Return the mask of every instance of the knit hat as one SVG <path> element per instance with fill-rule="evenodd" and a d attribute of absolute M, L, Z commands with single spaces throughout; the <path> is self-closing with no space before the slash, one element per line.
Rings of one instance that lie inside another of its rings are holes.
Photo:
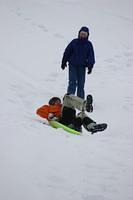
<path fill-rule="evenodd" d="M 80 33 L 82 31 L 87 32 L 89 35 L 89 28 L 84 26 L 82 27 L 81 28 L 79 32 Z"/>
<path fill-rule="evenodd" d="M 79 31 L 78 36 L 78 38 L 81 31 L 87 32 L 87 33 L 89 37 L 89 28 L 85 26 L 81 27 L 81 29 Z"/>

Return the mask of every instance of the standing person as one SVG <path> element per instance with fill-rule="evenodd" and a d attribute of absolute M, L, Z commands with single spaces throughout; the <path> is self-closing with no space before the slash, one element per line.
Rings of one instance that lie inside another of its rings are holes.
<path fill-rule="evenodd" d="M 77 88 L 77 96 L 83 98 L 84 100 L 85 96 L 84 87 L 85 83 L 86 67 L 88 70 L 88 74 L 90 74 L 95 63 L 95 57 L 92 43 L 88 40 L 89 36 L 89 30 L 87 27 L 83 27 L 79 30 L 78 37 L 78 38 L 72 40 L 67 46 L 63 55 L 61 67 L 64 70 L 67 65 L 67 61 L 69 65 L 69 82 L 67 90 L 68 95 L 69 94 L 75 94 Z"/>

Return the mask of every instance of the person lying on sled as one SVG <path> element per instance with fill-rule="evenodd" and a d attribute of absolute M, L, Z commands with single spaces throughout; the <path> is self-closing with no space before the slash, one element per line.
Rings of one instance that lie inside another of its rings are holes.
<path fill-rule="evenodd" d="M 86 111 L 91 112 L 93 111 L 92 100 L 92 96 L 90 95 L 87 96 L 87 100 L 86 101 L 79 97 L 72 95 L 68 95 L 66 94 L 63 99 L 63 104 L 61 103 L 61 99 L 58 97 L 53 97 L 49 100 L 48 105 L 44 105 L 37 109 L 36 114 L 43 118 L 47 119 L 48 121 L 52 120 L 56 120 L 61 123 L 69 127 L 78 131 L 82 132 L 82 124 L 85 129 L 93 134 L 94 133 L 99 131 L 103 131 L 107 128 L 107 124 L 106 123 L 98 124 L 93 120 L 89 117 L 87 115 L 85 112 Z M 77 115 L 76 113 L 76 109 L 80 111 Z"/>

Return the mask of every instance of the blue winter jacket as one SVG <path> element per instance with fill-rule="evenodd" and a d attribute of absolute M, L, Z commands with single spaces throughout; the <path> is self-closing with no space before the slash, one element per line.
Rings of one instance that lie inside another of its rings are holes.
<path fill-rule="evenodd" d="M 68 45 L 65 50 L 62 60 L 62 64 L 65 65 L 68 61 L 69 65 L 71 65 L 77 67 L 85 67 L 92 68 L 95 63 L 95 59 L 93 47 L 92 43 L 87 39 L 81 40 L 83 39 L 78 38 L 73 40 L 68 44 Z"/>

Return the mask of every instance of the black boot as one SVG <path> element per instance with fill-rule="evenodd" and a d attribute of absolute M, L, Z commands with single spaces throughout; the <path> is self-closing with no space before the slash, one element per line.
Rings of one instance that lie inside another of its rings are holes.
<path fill-rule="evenodd" d="M 106 123 L 98 124 L 97 124 L 93 122 L 94 123 L 90 123 L 87 127 L 88 131 L 92 132 L 90 133 L 93 134 L 97 132 L 102 131 L 103 131 L 107 128 L 107 124 Z"/>
<path fill-rule="evenodd" d="M 86 111 L 89 112 L 93 112 L 93 107 L 92 102 L 93 104 L 93 99 L 92 95 L 88 94 L 90 95 L 87 95 L 86 102 Z"/>
<path fill-rule="evenodd" d="M 98 132 L 99 131 L 103 131 L 107 128 L 107 124 L 106 123 L 98 124 L 90 118 L 89 117 L 85 117 L 83 120 L 83 125 L 85 129 L 93 134 L 94 133 Z"/>

